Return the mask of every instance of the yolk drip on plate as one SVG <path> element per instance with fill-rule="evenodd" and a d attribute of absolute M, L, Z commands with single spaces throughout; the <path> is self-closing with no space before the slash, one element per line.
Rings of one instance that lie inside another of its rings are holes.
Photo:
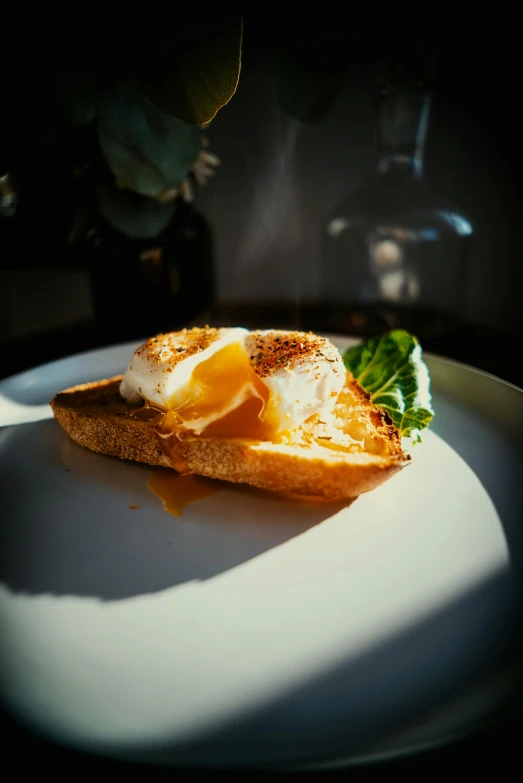
<path fill-rule="evenodd" d="M 269 390 L 252 368 L 248 356 L 239 345 L 234 343 L 221 349 L 194 369 L 189 383 L 172 396 L 162 424 L 162 430 L 166 431 L 181 426 L 189 429 L 198 421 L 208 421 L 203 431 L 206 437 L 238 437 L 256 440 L 270 440 L 274 438 L 277 428 L 276 420 L 271 414 L 269 402 Z"/>
<path fill-rule="evenodd" d="M 195 475 L 179 475 L 170 470 L 163 469 L 152 474 L 148 482 L 148 489 L 161 499 L 165 510 L 173 516 L 181 517 L 186 505 L 214 494 L 221 489 L 221 483 L 210 479 Z"/>

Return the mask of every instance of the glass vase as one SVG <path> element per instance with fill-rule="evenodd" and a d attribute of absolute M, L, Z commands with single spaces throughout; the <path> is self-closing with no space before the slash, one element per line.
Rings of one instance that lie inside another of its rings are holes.
<path fill-rule="evenodd" d="M 378 158 L 376 171 L 365 185 L 344 199 L 329 215 L 323 230 L 321 266 L 321 298 L 329 315 L 328 328 L 336 331 L 367 335 L 398 327 L 409 329 L 420 337 L 438 337 L 453 329 L 461 319 L 468 251 L 473 231 L 471 222 L 459 207 L 431 187 L 424 177 L 424 154 L 432 97 L 431 93 L 414 85 L 399 85 L 382 91 L 379 97 L 377 119 Z"/>

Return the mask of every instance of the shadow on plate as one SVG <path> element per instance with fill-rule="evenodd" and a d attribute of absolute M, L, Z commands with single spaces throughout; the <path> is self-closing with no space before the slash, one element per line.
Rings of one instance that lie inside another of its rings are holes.
<path fill-rule="evenodd" d="M 304 533 L 341 510 L 345 506 L 308 504 L 279 499 L 269 493 L 234 487 L 189 505 L 180 519 L 164 512 L 161 501 L 147 489 L 151 468 L 90 452 L 73 443 L 54 420 L 17 426 L 4 431 L 0 440 L 0 485 L 4 522 L 0 531 L 0 578 L 11 590 L 34 594 L 43 593 L 98 597 L 109 601 L 160 591 L 189 581 L 209 579 L 238 566 Z"/>
<path fill-rule="evenodd" d="M 518 651 L 521 647 L 521 623 L 516 629 L 517 605 L 510 573 L 498 572 L 403 628 L 351 656 L 344 655 L 319 670 L 312 666 L 310 676 L 263 703 L 228 719 L 224 718 L 178 743 L 150 737 L 147 742 L 113 743 L 85 752 L 68 744 L 69 760 L 75 769 L 94 763 L 99 769 L 166 774 L 183 770 L 187 775 L 221 771 L 288 774 L 293 778 L 303 772 L 326 771 L 335 776 L 364 773 L 366 778 L 401 769 L 419 765 L 426 771 L 439 761 L 450 771 L 460 759 L 470 770 L 480 770 L 482 758 L 507 760 L 507 752 L 517 759 L 523 678 Z M 41 741 L 59 742 L 42 729 L 35 734 Z M 493 746 L 493 730 L 505 741 L 502 747 Z M 24 724 L 23 716 L 12 714 L 12 718 Z M 516 732 L 504 736 L 504 726 Z"/>

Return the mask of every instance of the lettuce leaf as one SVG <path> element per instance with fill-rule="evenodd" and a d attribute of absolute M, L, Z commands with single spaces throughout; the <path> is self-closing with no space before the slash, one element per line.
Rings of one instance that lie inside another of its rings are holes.
<path fill-rule="evenodd" d="M 342 357 L 346 367 L 365 390 L 370 394 L 373 403 L 387 412 L 403 437 L 412 437 L 416 443 L 421 441 L 420 431 L 429 425 L 434 415 L 431 403 L 429 370 L 422 359 L 421 347 L 416 337 L 401 329 L 397 329 L 346 350 Z"/>

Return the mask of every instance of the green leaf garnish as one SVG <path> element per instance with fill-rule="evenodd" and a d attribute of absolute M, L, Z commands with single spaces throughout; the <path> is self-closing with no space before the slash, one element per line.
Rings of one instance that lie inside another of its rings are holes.
<path fill-rule="evenodd" d="M 359 383 L 370 395 L 373 403 L 387 412 L 403 437 L 412 437 L 415 442 L 421 442 L 420 431 L 429 425 L 434 415 L 431 403 L 429 370 L 422 359 L 421 347 L 416 337 L 403 330 L 397 329 L 346 350 L 343 356 L 345 366 Z"/>

